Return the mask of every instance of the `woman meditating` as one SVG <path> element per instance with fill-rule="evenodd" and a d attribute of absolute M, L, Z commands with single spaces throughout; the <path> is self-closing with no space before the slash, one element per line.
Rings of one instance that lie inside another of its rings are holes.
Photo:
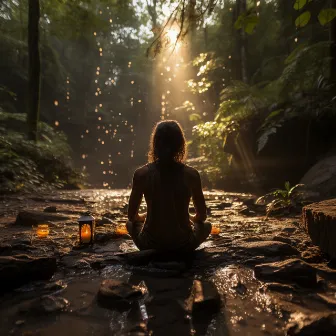
<path fill-rule="evenodd" d="M 206 222 L 206 206 L 201 184 L 200 176 L 197 170 L 184 164 L 186 153 L 186 140 L 182 129 L 177 121 L 164 121 L 158 123 L 154 129 L 151 137 L 148 157 L 149 163 L 135 171 L 133 179 L 133 185 L 129 201 L 127 229 L 137 247 L 141 250 L 152 249 L 163 251 L 191 251 L 197 248 L 209 235 L 211 231 L 211 224 Z M 147 214 L 138 214 L 143 195 L 147 204 Z M 194 216 L 189 215 L 189 205 L 191 197 L 196 211 Z"/>

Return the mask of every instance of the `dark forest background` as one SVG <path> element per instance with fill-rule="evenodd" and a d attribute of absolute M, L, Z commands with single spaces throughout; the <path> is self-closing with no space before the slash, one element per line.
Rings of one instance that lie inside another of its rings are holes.
<path fill-rule="evenodd" d="M 308 169 L 335 149 L 336 53 L 336 1 L 312 0 L 276 0 L 272 1 L 224 0 L 139 1 L 121 0 L 82 1 L 52 0 L 0 0 L 0 180 L 1 192 L 29 190 L 39 187 L 74 187 L 91 185 L 95 187 L 120 188 L 129 186 L 134 168 L 145 163 L 149 136 L 155 122 L 165 119 L 177 119 L 185 129 L 189 143 L 189 163 L 201 170 L 205 186 L 258 191 L 281 185 L 286 181 L 297 184 Z"/>

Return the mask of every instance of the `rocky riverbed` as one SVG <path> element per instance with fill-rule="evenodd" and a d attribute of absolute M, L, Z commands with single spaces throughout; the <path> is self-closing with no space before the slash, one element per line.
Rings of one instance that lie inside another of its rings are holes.
<path fill-rule="evenodd" d="M 254 205 L 252 195 L 227 193 L 220 191 L 205 192 L 209 210 L 208 219 L 220 228 L 220 234 L 211 236 L 194 254 L 186 259 L 164 260 L 151 252 L 138 252 L 128 235 L 122 235 L 116 230 L 125 224 L 129 190 L 87 190 L 60 192 L 49 195 L 42 195 L 7 197 L 0 200 L 0 225 L 1 229 L 0 248 L 1 293 L 0 314 L 1 335 L 72 335 L 190 335 L 336 335 L 336 273 L 328 259 L 311 241 L 300 225 L 301 215 L 272 218 L 266 218 L 262 207 Z M 78 244 L 78 216 L 89 209 L 97 219 L 96 238 L 93 246 L 81 248 Z M 37 238 L 35 224 L 49 222 L 50 232 L 48 238 Z"/>

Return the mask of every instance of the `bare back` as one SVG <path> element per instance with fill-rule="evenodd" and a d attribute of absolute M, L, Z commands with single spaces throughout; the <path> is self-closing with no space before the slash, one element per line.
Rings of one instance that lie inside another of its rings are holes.
<path fill-rule="evenodd" d="M 189 215 L 189 206 L 190 200 L 192 197 L 196 212 L 196 219 L 203 221 L 206 217 L 206 207 L 201 185 L 199 173 L 195 169 L 180 163 L 175 163 L 166 168 L 157 163 L 151 163 L 138 169 L 134 174 L 132 191 L 129 205 L 129 219 L 134 220 L 137 214 L 142 197 L 144 194 L 147 205 L 147 216 L 143 231 L 147 236 L 150 242 L 160 248 L 177 248 L 187 244 L 191 236 L 192 232 Z"/>

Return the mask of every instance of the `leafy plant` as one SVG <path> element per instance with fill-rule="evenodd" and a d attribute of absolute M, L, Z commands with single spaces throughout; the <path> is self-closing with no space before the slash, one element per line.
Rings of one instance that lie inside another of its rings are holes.
<path fill-rule="evenodd" d="M 303 184 L 297 184 L 292 187 L 288 181 L 284 184 L 284 189 L 277 189 L 257 199 L 256 204 L 266 204 L 266 215 L 267 217 L 273 213 L 280 210 L 288 210 L 301 204 L 304 193 L 302 190 Z"/>
<path fill-rule="evenodd" d="M 332 21 L 336 16 L 336 8 L 322 8 L 317 15 L 319 23 L 323 26 L 324 26 Z M 295 21 L 295 25 L 300 28 L 304 27 L 305 26 L 310 22 L 311 18 L 312 15 L 310 10 L 306 10 L 297 17 Z M 299 11 L 305 7 L 307 5 L 312 2 L 314 1 L 311 0 L 295 0 L 294 3 L 294 9 Z"/>

